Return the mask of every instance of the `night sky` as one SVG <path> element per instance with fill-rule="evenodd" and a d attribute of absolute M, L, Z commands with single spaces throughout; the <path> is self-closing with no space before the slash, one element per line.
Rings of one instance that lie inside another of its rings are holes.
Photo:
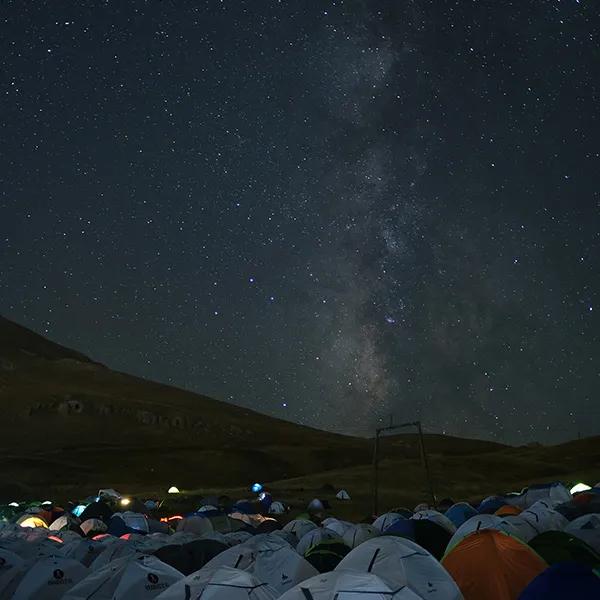
<path fill-rule="evenodd" d="M 108 1 L 3 1 L 0 16 L 0 313 L 116 369 L 166 382 L 279 417 L 338 431 L 366 434 L 377 424 L 421 418 L 427 430 L 516 442 L 551 441 L 600 432 L 600 17 L 596 0 L 490 0 L 322 1 L 316 0 Z"/>

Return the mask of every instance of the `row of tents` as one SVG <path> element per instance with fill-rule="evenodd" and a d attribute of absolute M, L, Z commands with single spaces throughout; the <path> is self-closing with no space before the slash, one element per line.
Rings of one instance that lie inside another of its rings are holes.
<path fill-rule="evenodd" d="M 399 507 L 368 522 L 353 523 L 322 513 L 323 502 L 312 501 L 304 518 L 291 519 L 256 512 L 256 503 L 241 500 L 223 511 L 217 502 L 206 504 L 192 514 L 159 516 L 141 503 L 129 501 L 123 511 L 122 498 L 99 497 L 66 513 L 50 503 L 36 506 L 6 508 L 0 531 L 0 600 L 66 600 L 175 599 L 230 600 L 388 600 L 513 600 L 600 597 L 600 486 L 573 495 L 561 484 L 533 485 L 522 493 L 488 497 L 476 506 L 464 502 L 454 503 L 443 511 L 419 505 L 415 511 Z"/>

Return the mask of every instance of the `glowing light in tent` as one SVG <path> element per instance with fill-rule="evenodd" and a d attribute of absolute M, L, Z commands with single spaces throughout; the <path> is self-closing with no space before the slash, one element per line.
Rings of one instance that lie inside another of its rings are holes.
<path fill-rule="evenodd" d="M 31 516 L 19 523 L 20 526 L 24 528 L 48 528 L 47 524 L 40 518 L 35 516 Z"/>
<path fill-rule="evenodd" d="M 7 505 L 9 506 L 18 508 L 19 507 L 19 503 L 15 502 L 11 502 Z"/>
<path fill-rule="evenodd" d="M 132 501 L 128 498 L 122 498 L 120 501 L 121 506 L 128 506 L 131 502 Z"/>
<path fill-rule="evenodd" d="M 63 544 L 64 542 L 65 541 L 56 536 L 52 535 L 51 535 L 47 537 L 47 539 L 52 540 L 58 543 Z"/>
<path fill-rule="evenodd" d="M 71 512 L 72 512 L 73 515 L 77 517 L 80 517 L 84 510 L 85 510 L 86 506 L 81 504 L 74 507 Z"/>
<path fill-rule="evenodd" d="M 571 488 L 570 492 L 572 495 L 578 493 L 590 490 L 592 486 L 589 486 L 583 483 L 578 483 L 572 488 Z"/>
<path fill-rule="evenodd" d="M 251 491 L 254 493 L 258 493 L 262 491 L 263 487 L 260 483 L 254 483 L 251 487 Z"/>
<path fill-rule="evenodd" d="M 168 490 L 168 494 L 176 494 L 180 493 L 180 490 L 175 486 L 171 486 Z"/>

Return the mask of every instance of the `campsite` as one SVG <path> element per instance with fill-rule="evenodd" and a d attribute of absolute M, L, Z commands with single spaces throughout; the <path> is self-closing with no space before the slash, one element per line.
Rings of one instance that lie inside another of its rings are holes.
<path fill-rule="evenodd" d="M 380 441 L 378 512 L 373 507 L 373 440 L 329 433 L 288 423 L 174 388 L 118 373 L 5 319 L 0 321 L 2 369 L 0 395 L 10 427 L 3 442 L 3 476 L 0 491 L 0 598 L 41 599 L 207 598 L 217 600 L 282 600 L 374 599 L 508 599 L 565 598 L 565 589 L 579 589 L 589 597 L 599 594 L 600 542 L 600 487 L 594 487 L 600 462 L 600 439 L 589 438 L 552 446 L 532 445 L 515 447 L 488 441 L 429 434 L 423 436 L 430 472 L 427 478 L 417 433 L 383 436 Z M 76 443 L 82 430 L 86 432 L 86 443 Z"/>

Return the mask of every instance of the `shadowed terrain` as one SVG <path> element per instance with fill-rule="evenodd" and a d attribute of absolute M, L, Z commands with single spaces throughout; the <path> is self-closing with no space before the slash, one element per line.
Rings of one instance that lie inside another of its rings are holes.
<path fill-rule="evenodd" d="M 245 496 L 244 487 L 253 480 L 268 482 L 276 494 L 299 506 L 314 496 L 331 497 L 342 487 L 349 491 L 354 500 L 337 508 L 355 518 L 371 510 L 372 441 L 334 434 L 284 421 L 183 390 L 113 371 L 81 354 L 54 343 L 18 325 L 0 317 L 0 401 L 2 405 L 0 448 L 3 458 L 0 474 L 0 498 L 7 499 L 53 495 L 58 498 L 92 493 L 100 487 L 114 487 L 125 492 L 162 494 L 172 483 L 189 492 L 188 501 L 193 505 L 195 496 L 222 490 Z M 515 448 L 488 441 L 463 439 L 429 434 L 425 438 L 436 496 L 473 499 L 499 491 L 513 491 L 533 482 L 559 479 L 569 482 L 581 479 L 594 483 L 600 478 L 600 438 L 591 438 L 551 447 L 533 446 Z M 381 440 L 380 487 L 380 508 L 413 504 L 429 496 L 416 435 L 408 434 Z"/>

